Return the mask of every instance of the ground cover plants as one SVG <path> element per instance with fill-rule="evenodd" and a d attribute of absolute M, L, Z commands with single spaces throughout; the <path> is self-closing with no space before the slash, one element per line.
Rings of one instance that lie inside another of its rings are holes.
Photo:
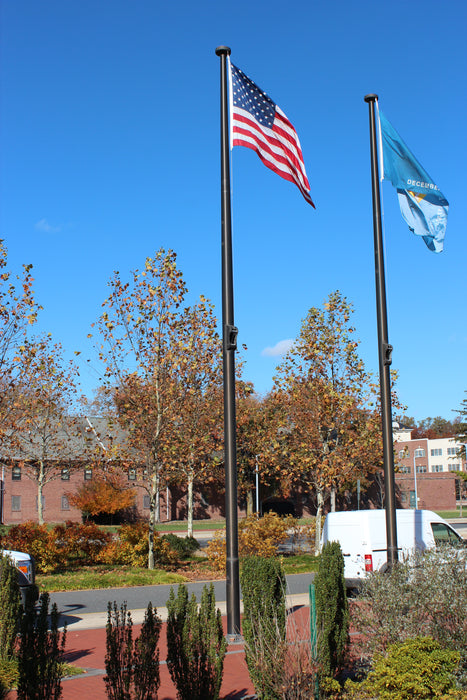
<path fill-rule="evenodd" d="M 410 559 L 400 562 L 389 574 L 376 572 L 363 581 L 361 592 L 352 604 L 352 621 L 359 640 L 356 649 L 370 674 L 362 686 L 353 686 L 348 697 L 401 698 L 428 698 L 445 696 L 433 693 L 405 694 L 400 689 L 391 696 L 382 694 L 382 690 L 375 687 L 376 676 L 384 671 L 388 685 L 390 660 L 398 658 L 397 644 L 406 643 L 405 652 L 410 648 L 412 655 L 416 652 L 419 666 L 421 652 L 439 657 L 438 651 L 459 653 L 459 659 L 449 655 L 454 682 L 449 697 L 467 698 L 467 570 L 467 551 L 444 547 L 413 555 Z M 425 674 L 432 673 L 425 681 L 434 685 L 444 683 L 440 664 L 430 662 L 425 668 Z M 425 643 L 413 641 L 422 639 L 429 640 Z"/>

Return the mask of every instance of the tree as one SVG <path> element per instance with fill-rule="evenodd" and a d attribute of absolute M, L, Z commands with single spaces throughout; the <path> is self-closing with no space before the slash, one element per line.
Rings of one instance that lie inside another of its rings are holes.
<path fill-rule="evenodd" d="M 17 353 L 17 348 L 27 336 L 30 326 L 36 322 L 38 312 L 41 308 L 35 301 L 33 291 L 33 279 L 31 275 L 32 265 L 23 265 L 23 275 L 14 277 L 7 269 L 7 250 L 2 239 L 0 241 L 0 442 L 3 440 L 5 430 L 8 438 L 10 434 L 13 421 L 11 414 L 14 402 L 15 388 L 21 377 L 22 365 Z"/>
<path fill-rule="evenodd" d="M 113 390 L 118 419 L 128 436 L 120 451 L 122 457 L 131 461 L 138 473 L 137 484 L 146 490 L 149 497 L 149 513 L 148 536 L 149 547 L 148 568 L 154 568 L 154 532 L 158 514 L 159 495 L 162 477 L 170 478 L 174 463 L 175 448 L 180 446 L 180 423 L 191 392 L 197 391 L 190 383 L 190 369 L 196 360 L 192 338 L 186 328 L 187 315 L 182 306 L 187 290 L 183 277 L 176 264 L 176 253 L 160 249 L 153 258 L 147 258 L 144 269 L 133 271 L 131 283 L 124 283 L 117 271 L 110 281 L 111 292 L 103 305 L 105 309 L 97 324 L 103 340 L 99 354 L 106 366 L 106 378 Z"/>
<path fill-rule="evenodd" d="M 461 448 L 461 452 L 459 456 L 463 455 L 466 460 L 467 458 L 467 450 L 466 446 L 467 440 L 467 398 L 464 398 L 461 404 L 461 408 L 455 412 L 459 414 L 458 418 L 460 418 L 456 424 L 456 431 L 455 431 L 457 439 L 459 442 L 463 443 L 463 447 Z"/>
<path fill-rule="evenodd" d="M 185 357 L 178 379 L 178 387 L 180 392 L 179 413 L 172 445 L 174 457 L 173 463 L 176 478 L 182 478 L 187 485 L 187 535 L 193 537 L 193 487 L 196 480 L 211 480 L 216 460 L 215 450 L 219 446 L 222 423 L 222 364 L 221 343 L 216 329 L 217 321 L 213 314 L 213 307 L 202 296 L 199 303 L 184 310 L 180 319 L 180 333 L 179 348 Z"/>
<path fill-rule="evenodd" d="M 78 508 L 87 516 L 112 515 L 130 508 L 134 505 L 134 493 L 120 473 L 113 471 L 108 471 L 97 474 L 93 474 L 93 479 L 86 482 L 74 492 L 67 495 L 70 504 Z"/>
<path fill-rule="evenodd" d="M 62 468 L 70 471 L 78 467 L 86 451 L 86 436 L 81 430 L 77 416 L 70 415 L 76 398 L 75 379 L 78 373 L 75 365 L 71 361 L 67 366 L 63 360 L 61 345 L 53 342 L 50 334 L 37 339 L 25 340 L 18 350 L 18 360 L 21 365 L 21 376 L 15 385 L 13 401 L 9 416 L 9 432 L 3 437 L 9 448 L 10 463 L 19 461 L 24 467 L 26 475 L 37 484 L 38 522 L 43 525 L 43 489 L 47 483 L 61 475 Z"/>
<path fill-rule="evenodd" d="M 318 543 L 320 535 L 320 524 L 326 490 L 331 493 L 331 504 L 337 489 L 380 466 L 382 459 L 380 437 L 381 429 L 374 415 L 375 389 L 357 352 L 358 342 L 354 337 L 355 330 L 350 323 L 352 308 L 346 298 L 338 291 L 330 294 L 323 310 L 314 307 L 309 310 L 296 341 L 278 369 L 273 394 L 282 411 L 282 433 L 281 448 L 291 468 L 290 477 L 307 488 L 314 489 L 317 498 L 316 537 Z"/>
<path fill-rule="evenodd" d="M 417 439 L 422 438 L 433 439 L 451 437 L 455 435 L 457 431 L 458 418 L 453 421 L 447 420 L 439 416 L 433 418 L 429 417 L 419 422 L 412 432 L 412 439 Z"/>
<path fill-rule="evenodd" d="M 247 515 L 251 515 L 253 511 L 253 498 L 256 479 L 256 469 L 258 469 L 258 480 L 262 488 L 269 487 L 288 493 L 287 473 L 288 469 L 286 463 L 281 463 L 279 455 L 275 453 L 280 432 L 279 416 L 275 402 L 268 396 L 261 398 L 256 395 L 252 384 L 248 382 L 237 381 L 236 387 L 237 401 L 237 458 L 239 486 L 239 493 L 247 497 Z"/>

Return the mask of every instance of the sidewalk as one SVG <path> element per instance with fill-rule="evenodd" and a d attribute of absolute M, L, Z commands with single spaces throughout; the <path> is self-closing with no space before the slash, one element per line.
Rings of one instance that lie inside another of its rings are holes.
<path fill-rule="evenodd" d="M 62 680 L 62 700 L 81 700 L 85 697 L 89 700 L 107 700 L 104 681 L 105 671 L 106 637 L 105 625 L 107 620 L 107 613 L 98 613 L 73 617 L 67 629 L 66 648 L 66 661 L 84 669 L 86 673 Z M 225 658 L 223 680 L 221 688 L 220 698 L 227 700 L 238 700 L 254 692 L 244 657 L 244 645 L 240 644 L 229 644 Z M 160 673 L 161 684 L 158 693 L 159 700 L 176 700 L 176 690 L 171 680 L 166 663 L 167 655 L 166 626 L 167 612 L 166 608 L 159 608 L 156 613 L 163 621 L 159 643 Z M 308 604 L 308 595 L 287 596 L 287 606 L 293 610 L 301 609 Z M 133 625 L 133 640 L 139 635 L 141 624 L 145 610 L 131 610 Z M 223 615 L 224 633 L 226 630 L 225 602 L 216 603 Z M 15 700 L 16 692 L 11 690 L 6 700 Z"/>

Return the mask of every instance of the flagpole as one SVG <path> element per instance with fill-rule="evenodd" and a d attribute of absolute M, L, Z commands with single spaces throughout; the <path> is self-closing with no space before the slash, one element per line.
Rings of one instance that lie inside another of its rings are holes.
<path fill-rule="evenodd" d="M 215 51 L 220 58 L 221 97 L 221 189 L 222 243 L 222 301 L 223 323 L 223 374 L 224 396 L 224 435 L 226 546 L 226 594 L 227 616 L 227 635 L 235 637 L 240 635 L 240 595 L 239 572 L 238 538 L 237 485 L 235 387 L 235 358 L 237 331 L 234 322 L 233 276 L 231 222 L 229 140 L 227 58 L 231 52 L 230 47 L 218 46 Z"/>
<path fill-rule="evenodd" d="M 398 559 L 396 519 L 394 463 L 393 446 L 390 371 L 392 348 L 388 341 L 387 313 L 382 233 L 379 170 L 378 165 L 375 111 L 375 104 L 379 97 L 375 94 L 368 94 L 363 98 L 369 105 L 371 160 L 373 211 L 376 296 L 378 335 L 380 387 L 382 418 L 383 456 L 385 488 L 386 525 L 387 537 L 387 555 L 388 567 L 391 568 Z"/>

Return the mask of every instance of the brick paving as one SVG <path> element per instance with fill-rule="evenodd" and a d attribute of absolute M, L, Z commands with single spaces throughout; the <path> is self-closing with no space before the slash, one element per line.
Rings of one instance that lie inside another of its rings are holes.
<path fill-rule="evenodd" d="M 103 700 L 107 698 L 104 681 L 105 669 L 105 628 L 74 631 L 71 626 L 67 631 L 66 650 L 66 660 L 71 663 L 86 670 L 86 674 L 62 680 L 62 700 Z M 254 692 L 244 657 L 243 646 L 238 644 L 231 644 L 228 648 L 225 658 L 223 680 L 220 697 L 226 700 L 239 700 L 243 697 Z M 159 644 L 161 684 L 158 693 L 159 700 L 176 700 L 176 690 L 171 680 L 167 666 L 165 662 L 167 657 L 166 630 L 166 624 L 163 622 Z M 140 625 L 133 625 L 134 638 L 139 635 Z M 16 692 L 12 691 L 7 695 L 7 700 L 15 700 Z M 223 618 L 224 628 L 226 624 L 226 618 Z"/>

